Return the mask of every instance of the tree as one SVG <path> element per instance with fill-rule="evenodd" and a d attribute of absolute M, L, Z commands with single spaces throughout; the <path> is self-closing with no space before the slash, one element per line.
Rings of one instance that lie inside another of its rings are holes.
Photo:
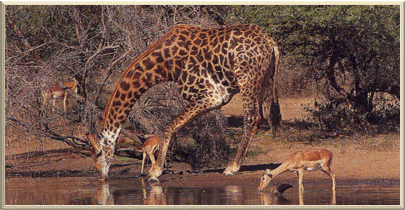
<path fill-rule="evenodd" d="M 6 139 L 23 139 L 28 135 L 62 141 L 72 146 L 80 148 L 88 148 L 87 142 L 83 141 L 83 134 L 87 132 L 97 130 L 102 117 L 103 111 L 116 82 L 128 65 L 154 42 L 165 34 L 176 24 L 190 24 L 200 26 L 218 26 L 204 6 L 81 6 L 7 6 L 6 11 L 6 76 Z M 168 119 L 157 116 L 158 105 L 145 107 L 147 102 L 135 105 L 141 108 L 132 112 L 130 117 L 132 125 L 128 123 L 121 133 L 125 135 L 132 135 L 126 131 L 136 129 L 140 133 L 150 133 L 162 128 Z M 71 95 L 69 109 L 65 112 L 58 108 L 53 112 L 49 106 L 42 106 L 41 91 L 44 87 L 57 84 L 63 88 L 63 82 L 70 81 L 74 78 L 78 81 L 79 90 L 77 94 L 69 90 L 65 90 Z M 175 117 L 166 113 L 175 114 L 169 102 L 159 114 L 169 118 Z M 204 125 L 210 126 L 218 122 L 215 117 L 201 118 Z M 148 102 L 164 100 L 154 95 Z M 169 86 L 159 88 L 170 88 L 170 92 L 175 92 L 175 87 Z M 179 106 L 177 113 L 181 113 L 185 106 Z M 165 100 L 181 100 L 173 97 Z M 155 88 L 151 93 L 158 92 Z M 206 130 L 214 130 L 207 127 Z M 221 117 L 220 112 L 217 116 Z"/>
<path fill-rule="evenodd" d="M 400 99 L 399 88 L 399 66 L 400 58 L 399 54 L 400 44 L 399 34 L 400 26 L 400 5 L 377 6 L 373 5 L 361 6 L 352 5 L 346 6 L 325 6 L 235 6 L 233 13 L 229 18 L 242 17 L 238 21 L 254 23 L 264 27 L 281 45 L 286 56 L 290 56 L 305 69 L 309 69 L 308 75 L 315 80 L 325 96 L 334 107 L 344 104 L 352 110 L 356 123 L 366 120 L 371 121 L 371 113 L 379 102 L 375 100 L 375 93 L 382 92 L 391 94 Z"/>

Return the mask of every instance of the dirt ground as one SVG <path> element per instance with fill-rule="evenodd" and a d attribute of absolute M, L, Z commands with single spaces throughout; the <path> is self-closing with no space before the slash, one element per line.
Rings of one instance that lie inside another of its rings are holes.
<path fill-rule="evenodd" d="M 332 168 L 336 175 L 337 179 L 400 179 L 401 163 L 400 134 L 390 134 L 375 136 L 354 136 L 348 137 L 342 136 L 332 141 L 322 142 L 299 142 L 287 141 L 291 132 L 305 132 L 300 130 L 284 132 L 275 139 L 270 134 L 265 134 L 264 130 L 260 130 L 250 148 L 250 152 L 245 160 L 244 165 L 249 166 L 258 166 L 266 164 L 283 162 L 288 156 L 297 151 L 302 151 L 319 148 L 326 148 L 334 153 Z M 89 152 L 72 148 L 63 143 L 50 140 L 43 140 L 41 150 L 39 141 L 18 141 L 5 139 L 5 160 L 6 178 L 10 177 L 29 176 L 35 177 L 42 176 L 96 176 L 97 174 Z M 141 160 L 116 156 L 109 173 L 111 178 L 136 177 L 140 175 Z M 215 174 L 221 173 L 228 163 L 224 164 L 218 168 L 205 168 L 195 172 L 187 163 L 170 163 L 166 171 L 160 179 L 169 179 L 174 176 L 193 176 L 199 173 L 205 179 L 213 179 L 213 184 L 217 175 L 210 177 L 209 173 L 203 174 L 204 170 L 211 170 Z M 281 109 L 284 123 L 303 117 L 303 110 L 302 105 L 306 105 L 311 102 L 312 98 L 302 98 L 298 99 L 280 99 Z M 241 116 L 240 99 L 237 95 L 231 103 L 223 107 L 226 116 Z M 236 175 L 242 179 L 247 176 L 260 176 L 263 172 L 262 168 L 258 170 L 251 170 L 247 173 L 242 171 Z M 324 173 L 308 173 L 304 178 L 319 177 L 325 178 Z M 287 173 L 283 176 L 295 178 L 293 174 Z M 149 169 L 151 163 L 147 163 L 145 172 Z"/>

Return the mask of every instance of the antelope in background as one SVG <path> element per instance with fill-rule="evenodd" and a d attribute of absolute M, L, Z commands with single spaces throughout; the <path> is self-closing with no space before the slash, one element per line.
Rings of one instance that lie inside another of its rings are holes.
<path fill-rule="evenodd" d="M 41 94 L 43 98 L 43 107 L 45 107 L 48 103 L 51 98 L 53 102 L 52 112 L 53 110 L 54 112 L 54 108 L 56 105 L 56 99 L 63 99 L 64 112 L 65 111 L 66 113 L 67 107 L 67 103 L 68 105 L 67 99 L 69 95 L 66 91 L 57 84 L 53 84 L 53 85 L 48 86 L 41 90 Z M 78 90 L 77 85 L 78 84 L 76 79 L 74 78 L 73 77 L 73 81 L 67 82 L 63 82 L 63 84 L 74 92 L 77 93 Z"/>

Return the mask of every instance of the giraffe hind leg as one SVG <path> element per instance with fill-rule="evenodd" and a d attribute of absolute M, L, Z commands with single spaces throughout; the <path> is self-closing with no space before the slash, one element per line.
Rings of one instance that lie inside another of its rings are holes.
<path fill-rule="evenodd" d="M 257 94 L 246 92 L 242 93 L 243 101 L 244 113 L 244 131 L 243 138 L 240 144 L 239 143 L 238 151 L 235 157 L 233 162 L 227 167 L 223 173 L 227 175 L 233 174 L 239 170 L 247 152 L 252 142 L 254 135 L 257 131 L 262 121 L 262 115 L 259 113 L 261 109 L 262 100 L 257 102 L 258 99 L 254 99 Z"/>

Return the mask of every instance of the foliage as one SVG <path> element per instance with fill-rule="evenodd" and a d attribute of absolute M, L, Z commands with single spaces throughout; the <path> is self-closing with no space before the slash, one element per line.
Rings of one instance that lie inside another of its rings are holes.
<path fill-rule="evenodd" d="M 353 5 L 343 6 L 325 5 L 295 6 L 285 5 L 287 6 L 235 6 L 232 14 L 228 15 L 228 19 L 235 21 L 258 24 L 267 30 L 269 34 L 275 38 L 282 47 L 285 55 L 294 59 L 294 63 L 298 63 L 317 84 L 318 88 L 328 100 L 324 106 L 333 106 L 334 101 L 345 101 L 341 105 L 348 106 L 344 109 L 353 111 L 354 122 L 358 123 L 363 120 L 370 120 L 360 116 L 369 115 L 381 101 L 374 100 L 376 92 L 385 92 L 396 96 L 399 101 L 399 89 L 399 50 L 400 42 L 399 37 L 400 23 L 399 5 Z"/>
<path fill-rule="evenodd" d="M 117 80 L 128 65 L 154 42 L 170 30 L 176 24 L 189 24 L 206 27 L 213 27 L 218 26 L 217 22 L 213 19 L 205 6 L 160 6 L 156 5 L 128 6 L 78 6 L 18 6 L 8 5 L 6 9 L 6 92 L 6 126 L 8 139 L 31 134 L 42 137 L 68 142 L 73 139 L 77 142 L 81 142 L 84 133 L 97 130 L 102 118 L 102 111 Z M 56 111 L 51 111 L 51 105 L 42 106 L 41 90 L 50 85 L 72 80 L 74 77 L 79 83 L 79 93 L 70 95 L 68 112 L 63 112 L 58 101 Z"/>

